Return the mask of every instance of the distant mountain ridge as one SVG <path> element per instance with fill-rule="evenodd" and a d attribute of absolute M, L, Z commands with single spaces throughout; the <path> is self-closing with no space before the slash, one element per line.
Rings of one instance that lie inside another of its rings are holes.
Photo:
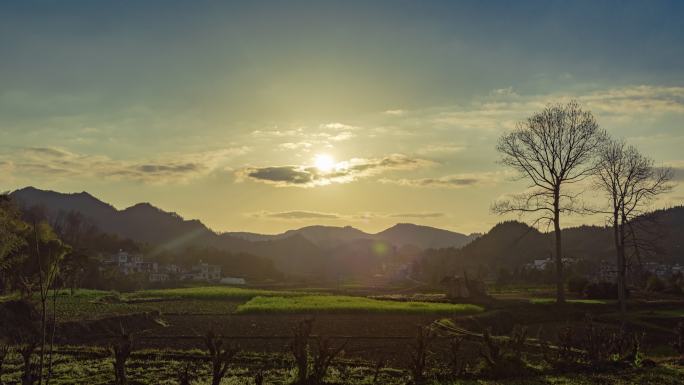
<path fill-rule="evenodd" d="M 399 247 L 406 246 L 414 246 L 422 249 L 452 247 L 461 247 L 474 239 L 475 235 L 468 235 L 432 227 L 405 223 L 401 223 L 377 233 L 367 233 L 350 226 L 339 227 L 314 225 L 287 231 L 283 233 L 271 235 L 241 232 L 225 233 L 231 236 L 251 241 L 260 241 L 282 239 L 298 234 L 320 246 L 333 245 L 358 240 L 366 239 L 384 241 Z"/>
<path fill-rule="evenodd" d="M 349 226 L 342 227 L 326 226 L 310 226 L 274 235 L 267 235 L 244 232 L 216 233 L 198 220 L 187 220 L 173 212 L 167 212 L 147 203 L 139 203 L 121 211 L 86 192 L 76 193 L 62 193 L 27 187 L 11 193 L 12 198 L 24 207 L 43 206 L 53 216 L 61 212 L 76 211 L 95 224 L 101 231 L 171 250 L 181 250 L 187 247 L 212 247 L 233 252 L 244 252 L 272 259 L 278 269 L 286 273 L 298 273 L 309 274 L 322 271 L 333 271 L 341 266 L 344 260 L 351 258 L 358 260 L 358 270 L 363 271 L 364 262 L 380 265 L 379 259 L 401 254 L 418 255 L 422 250 L 435 247 L 462 247 L 472 239 L 467 235 L 435 228 L 410 224 L 399 224 L 376 234 L 370 234 Z M 373 242 L 385 243 L 383 255 L 378 254 Z"/>
<path fill-rule="evenodd" d="M 486 267 L 493 271 L 500 268 L 513 269 L 536 259 L 545 259 L 553 256 L 554 241 L 552 232 L 544 233 L 524 223 L 516 221 L 509 221 L 498 224 L 485 234 L 459 249 L 449 248 L 426 251 L 424 255 L 416 261 L 423 276 L 431 279 L 440 278 L 445 275 L 459 273 L 466 268 L 476 270 L 481 267 Z M 650 239 L 648 252 L 641 256 L 645 262 L 653 261 L 674 264 L 684 264 L 684 206 L 678 206 L 647 213 L 636 219 L 647 226 L 635 226 L 636 229 L 647 228 L 649 233 L 639 232 L 640 240 Z M 612 235 L 612 228 L 601 226 L 584 226 L 562 229 L 563 253 L 565 257 L 581 259 L 597 263 L 603 260 L 611 262 L 616 258 Z"/>

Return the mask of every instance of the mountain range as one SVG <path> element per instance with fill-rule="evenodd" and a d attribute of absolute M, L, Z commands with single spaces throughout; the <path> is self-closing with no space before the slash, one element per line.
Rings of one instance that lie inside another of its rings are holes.
<path fill-rule="evenodd" d="M 485 267 L 491 272 L 503 268 L 513 269 L 537 259 L 546 259 L 553 256 L 554 244 L 554 234 L 542 232 L 524 223 L 516 221 L 508 221 L 496 225 L 490 231 L 461 248 L 448 248 L 426 251 L 423 256 L 416 261 L 416 268 L 425 279 L 437 281 L 447 274 L 460 274 L 464 269 L 475 270 Z M 684 264 L 684 205 L 651 212 L 636 218 L 632 223 L 640 243 L 639 258 L 644 262 L 656 262 L 670 264 Z M 566 228 L 561 231 L 564 257 L 587 261 L 595 266 L 602 261 L 612 262 L 616 259 L 611 226 L 584 226 Z M 634 256 L 632 262 L 638 262 L 632 248 L 628 253 Z"/>
<path fill-rule="evenodd" d="M 188 247 L 210 247 L 233 252 L 244 252 L 272 259 L 279 270 L 291 274 L 318 274 L 322 272 L 370 272 L 389 261 L 405 260 L 418 255 L 425 249 L 447 247 L 460 248 L 472 240 L 473 236 L 431 227 L 405 223 L 399 224 L 375 234 L 367 233 L 353 227 L 309 226 L 272 235 L 243 232 L 216 233 L 198 220 L 187 220 L 175 213 L 162 210 L 148 203 L 141 203 L 119 210 L 86 192 L 76 193 L 63 193 L 27 187 L 11 192 L 11 196 L 21 207 L 28 208 L 38 206 L 44 208 L 48 216 L 55 217 L 60 213 L 78 212 L 104 232 L 173 251 L 180 251 Z"/>
<path fill-rule="evenodd" d="M 122 210 L 117 209 L 85 192 L 68 194 L 27 187 L 10 194 L 24 208 L 41 206 L 52 216 L 71 211 L 78 211 L 104 232 L 170 251 L 181 252 L 189 247 L 210 248 L 237 253 L 244 253 L 269 259 L 280 272 L 292 276 L 372 276 L 386 271 L 387 267 L 411 263 L 435 276 L 456 272 L 463 267 L 486 266 L 491 268 L 519 266 L 535 259 L 545 259 L 553 254 L 553 233 L 542 232 L 521 222 L 511 221 L 498 224 L 484 235 L 467 235 L 431 227 L 405 223 L 398 224 L 378 233 L 367 233 L 353 227 L 310 226 L 275 234 L 261 234 L 245 232 L 216 233 L 197 220 L 186 220 L 176 213 L 164 211 L 148 203 L 140 203 Z M 673 263 L 684 263 L 684 207 L 680 206 L 647 213 L 634 222 L 657 235 L 652 252 L 646 258 Z M 598 226 L 581 226 L 562 230 L 564 256 L 594 261 L 612 260 L 614 253 L 610 228 Z"/>

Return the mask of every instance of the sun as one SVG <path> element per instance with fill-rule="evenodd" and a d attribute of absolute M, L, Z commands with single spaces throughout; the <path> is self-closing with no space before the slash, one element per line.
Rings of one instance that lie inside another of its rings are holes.
<path fill-rule="evenodd" d="M 320 172 L 326 173 L 332 171 L 335 166 L 334 159 L 330 155 L 326 154 L 317 154 L 314 159 L 314 165 Z"/>

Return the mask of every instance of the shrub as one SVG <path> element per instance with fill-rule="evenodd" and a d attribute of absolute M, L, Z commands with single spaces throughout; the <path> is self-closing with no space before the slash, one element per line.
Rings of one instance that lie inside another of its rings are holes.
<path fill-rule="evenodd" d="M 255 385 L 263 385 L 264 379 L 264 377 L 263 370 L 260 369 L 255 375 L 254 379 Z"/>
<path fill-rule="evenodd" d="M 681 295 L 684 293 L 682 289 L 679 285 L 673 284 L 668 284 L 666 288 L 663 291 L 663 293 L 674 295 Z"/>
<path fill-rule="evenodd" d="M 36 349 L 38 345 L 37 341 L 31 339 L 21 344 L 18 349 L 17 349 L 22 358 L 23 366 L 21 381 L 21 385 L 33 385 L 38 378 L 39 375 L 38 371 L 38 367 L 33 360 L 33 356 Z"/>
<path fill-rule="evenodd" d="M 293 328 L 293 339 L 290 348 L 295 360 L 295 362 L 297 369 L 297 384 L 305 384 L 308 377 L 308 342 L 313 326 L 313 319 L 308 319 L 300 322 Z"/>
<path fill-rule="evenodd" d="M 570 278 L 567 283 L 567 287 L 569 291 L 575 293 L 580 294 L 584 293 L 586 286 L 590 283 L 586 277 L 580 276 L 575 275 Z"/>
<path fill-rule="evenodd" d="M 584 292 L 584 297 L 588 299 L 617 299 L 618 295 L 617 284 L 603 281 L 599 282 L 590 283 L 585 287 Z M 626 294 L 629 295 L 629 291 L 626 291 Z"/>
<path fill-rule="evenodd" d="M 661 292 L 665 289 L 665 285 L 663 281 L 658 277 L 654 275 L 653 275 L 648 278 L 646 286 L 646 290 L 653 292 Z"/>
<path fill-rule="evenodd" d="M 672 343 L 672 346 L 675 350 L 680 356 L 680 361 L 684 363 L 684 321 L 679 321 L 675 329 L 675 333 L 676 337 Z"/>
<path fill-rule="evenodd" d="M 222 379 L 224 378 L 232 360 L 238 352 L 238 349 L 229 344 L 225 344 L 211 329 L 205 336 L 205 342 L 210 358 L 212 373 L 212 385 L 219 385 Z"/>
<path fill-rule="evenodd" d="M 637 366 L 640 361 L 640 336 L 636 334 L 627 332 L 624 328 L 618 330 L 596 324 L 591 317 L 587 316 L 582 327 L 578 329 L 567 327 L 560 330 L 558 334 L 558 344 L 551 349 L 546 341 L 541 343 L 544 360 L 555 369 L 570 369 L 579 366 L 598 368 L 616 364 L 629 364 Z"/>
<path fill-rule="evenodd" d="M 2 385 L 2 381 L 3 367 L 4 362 L 9 353 L 10 350 L 9 345 L 1 344 L 0 342 L 0 385 Z"/>
<path fill-rule="evenodd" d="M 311 348 L 309 343 L 313 326 L 313 319 L 307 319 L 298 323 L 295 327 L 293 333 L 293 340 L 290 346 L 291 351 L 294 357 L 297 368 L 297 377 L 296 384 L 301 385 L 318 385 L 323 383 L 323 379 L 336 357 L 342 353 L 347 343 L 334 347 L 329 339 L 323 337 L 319 337 L 315 349 Z"/>
<path fill-rule="evenodd" d="M 454 337 L 449 340 L 449 366 L 451 373 L 452 377 L 458 377 L 464 374 L 467 368 L 467 363 L 461 354 L 461 348 L 464 338 L 462 337 Z"/>
<path fill-rule="evenodd" d="M 181 385 L 190 385 L 192 380 L 194 376 L 191 370 L 191 363 L 187 363 L 178 369 L 177 377 L 178 379 L 178 384 Z"/>
<path fill-rule="evenodd" d="M 125 332 L 122 327 L 121 333 L 116 342 L 110 345 L 109 349 L 114 358 L 113 366 L 115 377 L 115 385 L 127 385 L 128 381 L 126 377 L 125 365 L 133 349 L 133 342 L 131 336 Z"/>
<path fill-rule="evenodd" d="M 531 372 L 530 368 L 524 360 L 522 355 L 527 338 L 527 329 L 516 325 L 511 333 L 510 337 L 497 339 L 492 336 L 490 330 L 486 329 L 483 334 L 483 344 L 480 354 L 483 358 L 487 367 L 486 372 L 489 376 L 497 378 L 506 378 L 524 376 Z"/>
<path fill-rule="evenodd" d="M 323 379 L 332 363 L 335 358 L 342 353 L 346 345 L 346 342 L 336 347 L 332 345 L 331 340 L 323 337 L 319 337 L 317 343 L 317 347 L 312 353 L 312 369 L 308 380 L 308 384 L 315 385 L 323 384 Z"/>
<path fill-rule="evenodd" d="M 428 364 L 428 360 L 430 353 L 429 348 L 435 338 L 433 331 L 430 327 L 421 327 L 413 343 L 409 345 L 410 359 L 410 370 L 412 379 L 414 384 L 422 384 L 426 382 L 425 374 Z"/>

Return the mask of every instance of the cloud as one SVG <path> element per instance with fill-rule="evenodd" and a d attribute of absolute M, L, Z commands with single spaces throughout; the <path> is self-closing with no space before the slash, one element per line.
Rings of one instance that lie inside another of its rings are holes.
<path fill-rule="evenodd" d="M 652 113 L 665 113 L 669 112 L 684 113 L 684 87 L 672 87 L 641 85 L 596 91 L 577 98 L 579 101 L 585 103 L 590 107 L 608 112 L 622 114 L 631 114 L 647 112 Z"/>
<path fill-rule="evenodd" d="M 380 158 L 367 159 L 355 158 L 345 161 L 336 164 L 332 171 L 324 172 L 312 166 L 306 165 L 295 165 L 260 167 L 251 167 L 240 170 L 236 173 L 239 181 L 249 179 L 282 187 L 287 186 L 310 187 L 340 183 L 348 183 L 363 178 L 374 176 L 391 170 L 409 170 L 430 165 L 434 162 L 399 154 L 394 154 Z"/>
<path fill-rule="evenodd" d="M 247 169 L 243 171 L 243 175 L 256 180 L 269 182 L 277 184 L 294 185 L 307 185 L 313 182 L 316 177 L 317 173 L 315 168 L 301 168 L 298 166 L 277 166 L 273 167 L 267 167 Z"/>
<path fill-rule="evenodd" d="M 267 212 L 266 211 L 257 213 L 251 215 L 255 217 L 268 218 L 291 220 L 310 219 L 340 219 L 340 215 L 332 213 L 327 213 L 311 211 L 296 211 L 274 212 Z"/>
<path fill-rule="evenodd" d="M 490 184 L 502 179 L 504 173 L 500 172 L 485 172 L 481 173 L 475 173 L 448 175 L 443 177 L 408 179 L 380 179 L 380 183 L 393 184 L 403 186 L 419 188 L 452 188 L 452 189 L 483 185 L 484 184 Z"/>
<path fill-rule="evenodd" d="M 328 136 L 328 139 L 334 141 L 343 141 L 348 140 L 354 137 L 355 136 L 352 132 L 348 131 L 343 131 L 339 133 L 331 136 Z"/>
<path fill-rule="evenodd" d="M 607 119 L 620 123 L 645 119 L 651 119 L 661 114 L 684 114 L 684 87 L 672 86 L 633 85 L 620 87 L 585 89 L 580 91 L 525 95 L 516 93 L 511 87 L 492 90 L 486 97 L 467 104 L 444 106 L 402 112 L 402 123 L 415 127 L 428 126 L 438 130 L 450 130 L 454 129 L 484 131 L 497 131 L 513 128 L 517 122 L 553 103 L 563 103 L 573 99 L 577 100 L 587 109 L 600 116 L 603 122 Z"/>
<path fill-rule="evenodd" d="M 431 218 L 440 218 L 445 216 L 445 214 L 444 213 L 432 212 L 428 212 L 424 213 L 401 213 L 388 215 L 391 217 L 396 218 L 420 218 L 424 219 Z"/>
<path fill-rule="evenodd" d="M 26 147 L 0 155 L 0 162 L 9 164 L 9 172 L 22 176 L 35 176 L 47 178 L 77 178 L 84 177 L 120 180 L 130 180 L 154 184 L 159 183 L 184 183 L 192 179 L 204 176 L 224 166 L 227 160 L 250 151 L 249 147 L 237 147 L 196 153 L 178 154 L 167 154 L 154 159 L 120 160 L 101 155 L 82 154 L 55 147 Z"/>
<path fill-rule="evenodd" d="M 319 127 L 323 129 L 332 130 L 342 130 L 351 131 L 359 129 L 359 127 L 354 126 L 338 122 L 331 122 L 329 123 L 321 124 Z"/>
<path fill-rule="evenodd" d="M 304 141 L 302 142 L 288 142 L 282 143 L 278 145 L 278 149 L 283 150 L 305 150 L 305 151 L 311 148 L 312 144 L 308 142 Z"/>
<path fill-rule="evenodd" d="M 460 152 L 465 150 L 466 146 L 458 144 L 448 143 L 443 143 L 441 144 L 429 144 L 422 147 L 417 150 L 417 154 L 451 154 Z"/>
<path fill-rule="evenodd" d="M 491 92 L 491 95 L 495 97 L 502 97 L 500 96 L 507 97 L 518 97 L 519 95 L 518 93 L 514 91 L 513 87 L 508 87 L 504 88 L 496 89 Z"/>
<path fill-rule="evenodd" d="M 404 114 L 405 114 L 406 111 L 401 109 L 392 109 L 384 111 L 384 114 L 394 116 L 400 116 Z"/>
<path fill-rule="evenodd" d="M 323 220 L 365 221 L 371 219 L 380 219 L 403 218 L 421 219 L 440 218 L 447 216 L 443 213 L 435 212 L 418 212 L 396 213 L 368 212 L 349 214 L 334 213 L 302 210 L 295 210 L 291 211 L 273 212 L 267 211 L 263 211 L 247 214 L 249 216 L 255 218 L 260 218 L 284 220 L 292 221 Z"/>

